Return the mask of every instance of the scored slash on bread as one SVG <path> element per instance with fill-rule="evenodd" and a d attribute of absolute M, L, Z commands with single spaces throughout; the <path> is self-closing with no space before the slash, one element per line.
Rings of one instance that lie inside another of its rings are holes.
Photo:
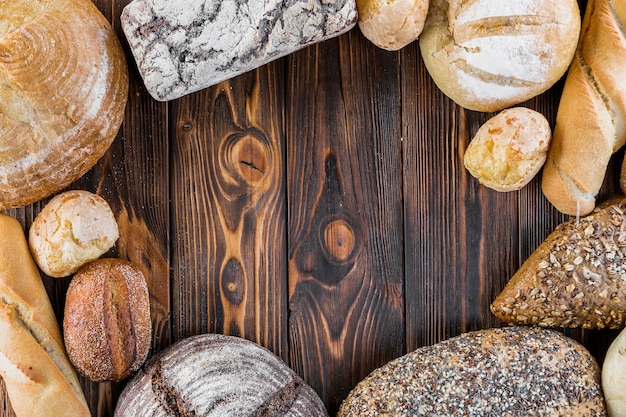
<path fill-rule="evenodd" d="M 557 227 L 523 264 L 491 305 L 492 312 L 500 319 L 510 324 L 538 325 L 546 327 L 619 328 L 626 326 L 626 197 L 622 196 L 610 200 L 597 207 L 590 215 L 580 218 L 573 217 Z"/>

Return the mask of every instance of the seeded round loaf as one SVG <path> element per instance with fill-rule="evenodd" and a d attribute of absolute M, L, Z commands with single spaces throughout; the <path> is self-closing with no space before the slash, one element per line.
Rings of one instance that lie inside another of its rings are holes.
<path fill-rule="evenodd" d="M 456 103 L 468 109 L 489 112 L 497 111 L 533 97 L 547 90 L 564 75 L 575 53 L 581 26 L 580 11 L 576 0 L 517 0 L 513 1 L 493 0 L 432 0 L 423 32 L 420 36 L 420 49 L 426 68 L 439 88 Z"/>
<path fill-rule="evenodd" d="M 239 337 L 211 334 L 204 334 L 183 339 L 150 359 L 125 388 L 120 397 L 114 413 L 115 417 L 158 416 L 201 416 L 205 417 L 244 416 L 272 416 L 309 417 L 328 416 L 321 400 L 313 389 L 273 353 L 259 345 Z"/>
<path fill-rule="evenodd" d="M 341 405 L 338 417 L 411 416 L 605 416 L 606 412 L 600 384 L 600 370 L 596 361 L 582 345 L 556 331 L 534 327 L 510 327 L 498 329 L 490 329 L 466 333 L 431 346 L 422 347 L 375 370 L 355 387 Z"/>
<path fill-rule="evenodd" d="M 79 270 L 73 277 L 67 292 L 63 321 L 64 339 L 69 358 L 79 372 L 94 381 L 119 381 L 129 376 L 144 363 L 149 352 L 152 331 L 150 313 L 149 294 L 144 275 L 138 267 L 127 261 L 113 258 L 106 258 L 90 262 Z"/>

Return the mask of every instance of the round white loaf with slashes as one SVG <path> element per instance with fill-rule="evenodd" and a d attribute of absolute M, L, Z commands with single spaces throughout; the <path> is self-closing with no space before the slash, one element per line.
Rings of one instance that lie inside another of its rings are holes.
<path fill-rule="evenodd" d="M 281 360 L 270 351 L 255 343 L 239 337 L 211 334 L 190 337 L 182 340 L 151 358 L 148 362 L 128 384 L 120 396 L 115 412 L 116 417 L 129 416 L 221 416 L 266 416 L 315 417 L 328 415 L 323 403 L 315 391 Z"/>
<path fill-rule="evenodd" d="M 531 327 L 509 327 L 500 329 L 489 329 L 466 333 L 427 347 L 422 347 L 375 370 L 355 387 L 341 406 L 338 417 L 399 416 L 607 416 L 601 388 L 599 366 L 590 353 L 579 343 L 554 330 Z"/>

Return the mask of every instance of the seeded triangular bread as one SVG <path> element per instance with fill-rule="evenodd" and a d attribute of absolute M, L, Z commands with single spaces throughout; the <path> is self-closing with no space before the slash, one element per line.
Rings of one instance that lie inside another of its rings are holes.
<path fill-rule="evenodd" d="M 504 289 L 492 303 L 491 310 L 500 319 L 511 324 L 532 324 L 549 327 L 626 328 L 626 198 L 622 196 L 600 205 L 590 215 L 578 219 L 574 217 L 558 226 L 534 252 L 513 276 Z"/>

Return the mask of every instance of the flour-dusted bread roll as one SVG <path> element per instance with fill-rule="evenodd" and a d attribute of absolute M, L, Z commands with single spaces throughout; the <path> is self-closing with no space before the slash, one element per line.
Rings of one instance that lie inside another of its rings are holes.
<path fill-rule="evenodd" d="M 138 267 L 128 261 L 112 258 L 106 258 L 90 262 L 79 270 L 73 277 L 67 292 L 63 319 L 64 339 L 69 358 L 79 372 L 94 381 L 119 381 L 131 375 L 144 363 L 148 355 L 152 338 L 149 293 L 144 275 Z"/>
<path fill-rule="evenodd" d="M 439 88 L 456 103 L 468 109 L 489 112 L 497 111 L 533 97 L 547 90 L 566 72 L 574 54 L 580 31 L 580 11 L 576 0 L 473 0 L 432 0 L 430 6 L 424 29 L 420 37 L 420 48 L 426 68 Z"/>
<path fill-rule="evenodd" d="M 422 32 L 427 14 L 429 4 L 429 0 L 357 0 L 358 24 L 362 34 L 375 45 L 383 49 L 393 51 L 398 50 L 416 40 Z"/>
<path fill-rule="evenodd" d="M 592 211 L 596 203 L 596 197 L 604 181 L 611 156 L 626 143 L 626 43 L 624 29 L 626 22 L 626 2 L 622 0 L 589 0 L 587 4 L 579 46 L 566 78 L 557 114 L 552 145 L 542 175 L 542 190 L 550 202 L 561 212 L 570 215 L 585 215 Z"/>
<path fill-rule="evenodd" d="M 504 110 L 484 123 L 476 133 L 466 150 L 464 156 L 464 164 L 473 177 L 478 179 L 481 184 L 500 192 L 518 190 L 530 182 L 542 167 L 545 162 L 551 138 L 551 131 L 549 123 L 543 115 L 533 110 L 522 107 L 516 107 Z"/>
<path fill-rule="evenodd" d="M 205 334 L 184 339 L 149 359 L 146 364 L 128 384 L 120 396 L 115 412 L 115 417 L 158 416 L 201 416 L 205 417 L 244 416 L 270 416 L 311 417 L 328 416 L 323 404 L 314 390 L 273 353 L 257 344 L 237 337 L 211 334 Z"/>
<path fill-rule="evenodd" d="M 607 406 L 609 417 L 626 417 L 626 328 L 618 334 L 611 344 L 605 356 L 602 368 L 602 386 Z"/>
<path fill-rule="evenodd" d="M 105 200 L 96 194 L 82 190 L 72 190 L 60 194 L 51 199 L 44 207 L 33 222 L 29 230 L 29 244 L 35 260 L 43 272 L 52 277 L 63 277 L 71 275 L 87 262 L 97 259 L 113 247 L 119 236 L 118 226 L 111 208 Z"/>
<path fill-rule="evenodd" d="M 0 209 L 22 206 L 42 199 L 64 188 L 87 172 L 109 148 L 121 125 L 128 93 L 128 71 L 123 50 L 109 23 L 90 0 L 14 0 L 2 3 L 0 18 Z"/>
<path fill-rule="evenodd" d="M 0 374 L 3 378 L 12 407 L 17 417 L 57 417 L 61 416 L 90 417 L 90 412 L 74 369 L 68 359 L 57 320 L 37 268 L 31 256 L 23 229 L 17 220 L 0 213 Z"/>
<path fill-rule="evenodd" d="M 216 84 L 261 66 L 295 51 L 346 32 L 357 24 L 356 0 L 290 0 L 248 0 L 244 1 L 220 0 L 133 0 L 124 9 L 121 16 L 121 23 L 146 88 L 155 99 L 163 101 L 172 100 Z"/>
<path fill-rule="evenodd" d="M 555 327 L 610 328 L 619 329 L 626 326 L 626 197 L 621 196 L 599 205 L 590 215 L 579 218 L 573 217 L 558 226 L 521 266 L 491 305 L 491 310 L 498 318 L 511 324 Z"/>
<path fill-rule="evenodd" d="M 600 368 L 590 353 L 580 344 L 556 331 L 529 327 L 510 327 L 499 329 L 489 329 L 466 333 L 432 345 L 420 348 L 375 370 L 355 387 L 341 405 L 338 417 L 351 417 L 468 416 L 605 416 L 606 412 L 600 381 Z"/>

